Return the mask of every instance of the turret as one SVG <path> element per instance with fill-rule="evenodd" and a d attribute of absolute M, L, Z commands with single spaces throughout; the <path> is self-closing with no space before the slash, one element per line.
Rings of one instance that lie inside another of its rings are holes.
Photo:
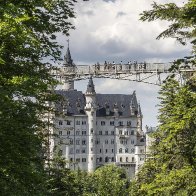
<path fill-rule="evenodd" d="M 96 168 L 96 151 L 95 147 L 96 133 L 96 94 L 93 82 L 92 77 L 90 77 L 87 87 L 86 94 L 85 92 L 86 102 L 85 111 L 88 117 L 88 136 L 89 134 L 88 141 L 88 172 L 93 172 Z"/>
<path fill-rule="evenodd" d="M 74 75 L 75 69 L 75 64 L 73 62 L 73 60 L 72 60 L 70 51 L 69 46 L 69 41 L 68 43 L 68 47 L 66 53 L 64 57 L 64 61 L 62 71 L 67 73 L 71 74 L 73 73 Z M 67 78 L 65 78 L 65 80 L 63 82 L 63 86 L 62 90 L 66 90 L 64 91 L 70 90 L 74 90 L 74 81 Z"/>
<path fill-rule="evenodd" d="M 130 104 L 130 111 L 131 115 L 137 115 L 138 113 L 138 105 L 136 96 L 136 92 L 134 91 L 132 95 L 132 98 Z"/>

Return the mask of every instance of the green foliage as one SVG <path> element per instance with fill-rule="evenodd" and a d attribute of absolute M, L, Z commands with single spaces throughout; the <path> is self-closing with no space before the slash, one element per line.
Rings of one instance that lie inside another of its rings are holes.
<path fill-rule="evenodd" d="M 167 37 L 171 37 L 175 38 L 183 44 L 185 44 L 188 38 L 188 40 L 190 40 L 194 47 L 194 51 L 196 48 L 195 49 L 196 38 L 195 40 L 196 34 L 196 1 L 194 0 L 188 0 L 186 4 L 185 2 L 184 5 L 180 7 L 173 3 L 169 3 L 161 5 L 158 5 L 155 1 L 152 6 L 153 9 L 148 11 L 144 11 L 141 15 L 141 20 L 144 21 L 153 21 L 158 19 L 162 20 L 166 20 L 172 23 L 168 26 L 170 27 L 164 31 L 157 37 L 158 39 Z"/>
<path fill-rule="evenodd" d="M 49 72 L 52 67 L 47 61 L 54 62 L 60 60 L 61 48 L 57 43 L 55 34 L 60 31 L 67 36 L 68 30 L 73 27 L 68 19 L 74 18 L 73 6 L 74 0 L 25 0 L 21 1 L 17 0 L 1 0 L 0 3 L 0 95 L 0 195 L 44 195 L 45 190 L 43 184 L 46 177 L 44 173 L 43 145 L 48 130 L 45 130 L 47 122 L 41 121 L 43 115 L 51 109 L 45 105 L 46 101 L 52 101 L 57 98 L 52 94 L 51 88 L 58 83 L 50 76 Z"/>
<path fill-rule="evenodd" d="M 143 169 L 139 172 L 135 187 L 138 187 L 138 194 L 149 195 L 192 195 L 196 194 L 196 131 L 196 94 L 189 85 L 179 86 L 179 83 L 173 79 L 168 79 L 160 91 L 160 98 L 161 102 L 159 119 L 160 125 L 158 129 L 153 135 L 154 141 L 152 146 L 150 159 L 145 163 Z"/>

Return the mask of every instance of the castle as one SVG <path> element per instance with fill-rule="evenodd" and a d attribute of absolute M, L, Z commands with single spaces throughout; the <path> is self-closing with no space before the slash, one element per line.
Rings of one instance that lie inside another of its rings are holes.
<path fill-rule="evenodd" d="M 52 140 L 52 148 L 57 149 L 58 147 L 59 152 L 68 162 L 67 167 L 74 170 L 78 168 L 92 173 L 96 168 L 106 164 L 110 164 L 112 163 L 125 168 L 129 177 L 133 178 L 141 165 L 144 163 L 146 157 L 145 152 L 146 150 L 144 134 L 142 128 L 142 114 L 140 106 L 138 103 L 135 91 L 131 95 L 119 94 L 97 94 L 92 77 L 90 77 L 85 93 L 83 93 L 74 89 L 74 81 L 65 79 L 62 90 L 56 90 L 56 93 L 62 95 L 63 99 L 62 101 L 55 105 L 57 111 L 54 119 L 55 127 L 54 132 L 57 136 Z M 68 46 L 66 55 L 65 55 L 63 67 L 71 73 L 74 70 L 75 66 L 71 57 L 70 51 Z"/>

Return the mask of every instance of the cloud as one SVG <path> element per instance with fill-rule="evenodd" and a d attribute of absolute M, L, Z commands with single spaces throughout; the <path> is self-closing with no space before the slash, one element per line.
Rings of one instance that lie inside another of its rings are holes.
<path fill-rule="evenodd" d="M 102 0 L 94 0 L 85 2 L 79 1 L 76 5 L 76 19 L 73 20 L 76 30 L 70 32 L 70 47 L 73 59 L 76 64 L 93 64 L 97 62 L 103 63 L 104 61 L 127 62 L 131 60 L 154 62 L 168 62 L 180 57 L 184 57 L 190 53 L 190 46 L 181 46 L 173 39 L 156 40 L 156 38 L 162 31 L 166 29 L 169 23 L 164 21 L 144 22 L 139 20 L 142 11 L 151 9 L 151 5 L 154 0 Z M 158 102 L 157 98 L 159 87 L 140 83 L 115 80 L 95 79 L 96 91 L 100 93 L 119 93 L 130 94 L 133 90 L 137 90 L 137 96 L 140 101 L 144 115 L 144 124 L 152 125 L 156 125 L 157 106 Z M 85 92 L 87 81 L 81 81 L 76 83 L 76 88 Z M 66 38 L 60 34 L 57 40 L 67 48 Z M 184 0 L 169 0 L 182 6 Z M 159 3 L 165 3 L 165 0 L 155 0 Z"/>

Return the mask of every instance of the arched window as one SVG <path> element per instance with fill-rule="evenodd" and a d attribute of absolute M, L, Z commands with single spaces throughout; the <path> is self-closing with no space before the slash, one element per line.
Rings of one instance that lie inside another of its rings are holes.
<path fill-rule="evenodd" d="M 122 153 L 122 148 L 120 148 L 119 151 L 119 153 Z"/>

